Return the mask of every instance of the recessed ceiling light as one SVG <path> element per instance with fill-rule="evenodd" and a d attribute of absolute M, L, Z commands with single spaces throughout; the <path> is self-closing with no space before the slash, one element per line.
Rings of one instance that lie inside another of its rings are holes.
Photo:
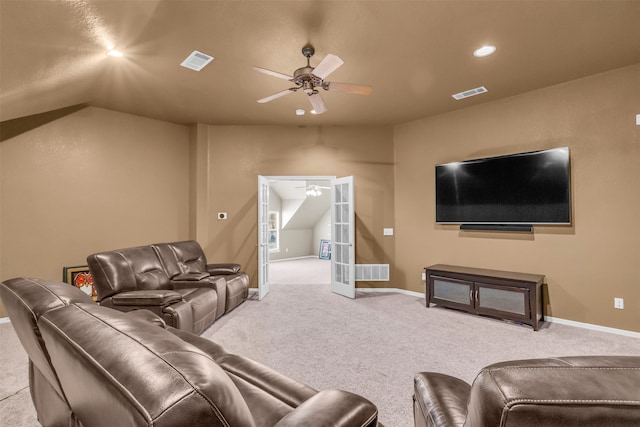
<path fill-rule="evenodd" d="M 117 50 L 112 48 L 107 53 L 108 56 L 118 57 L 122 57 L 123 55 L 123 53 Z"/>
<path fill-rule="evenodd" d="M 496 51 L 496 47 L 491 45 L 485 45 L 480 48 L 475 50 L 474 52 L 474 56 L 479 57 L 484 57 L 492 54 Z"/>
<path fill-rule="evenodd" d="M 296 109 L 295 113 L 297 114 L 295 115 L 301 116 L 305 114 L 305 110 L 303 109 Z"/>

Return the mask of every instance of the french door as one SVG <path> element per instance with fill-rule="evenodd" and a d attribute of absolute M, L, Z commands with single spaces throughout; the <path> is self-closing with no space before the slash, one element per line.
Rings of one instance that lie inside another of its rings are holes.
<path fill-rule="evenodd" d="M 331 267 L 331 291 L 350 298 L 355 298 L 355 228 L 353 176 L 341 178 L 325 177 L 288 177 L 284 176 L 272 177 L 258 176 L 258 296 L 261 301 L 269 291 L 269 184 L 269 180 L 306 180 L 331 179 L 331 228 L 332 232 Z"/>
<path fill-rule="evenodd" d="M 269 184 L 268 179 L 263 176 L 259 176 L 258 179 L 258 297 L 260 301 L 266 296 L 269 291 L 269 247 L 268 243 L 269 233 Z"/>
<path fill-rule="evenodd" d="M 331 284 L 332 292 L 351 298 L 355 298 L 355 254 L 354 205 L 353 176 L 333 179 L 331 184 L 332 190 L 331 212 L 332 230 L 332 240 L 331 269 L 332 273 Z"/>

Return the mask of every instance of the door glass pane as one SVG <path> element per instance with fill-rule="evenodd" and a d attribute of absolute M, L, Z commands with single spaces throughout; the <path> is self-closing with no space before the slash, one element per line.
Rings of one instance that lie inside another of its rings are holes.
<path fill-rule="evenodd" d="M 434 279 L 434 297 L 437 298 L 454 302 L 469 305 L 470 303 L 470 295 L 471 285 L 463 283 L 453 282 L 438 279 Z"/>
<path fill-rule="evenodd" d="M 341 201 L 346 204 L 349 200 L 348 199 L 348 184 L 344 183 L 346 184 L 342 184 L 342 188 L 341 191 L 342 197 Z"/>
<path fill-rule="evenodd" d="M 526 301 L 524 293 L 485 287 L 479 287 L 479 307 L 514 313 L 525 315 L 525 305 Z"/>

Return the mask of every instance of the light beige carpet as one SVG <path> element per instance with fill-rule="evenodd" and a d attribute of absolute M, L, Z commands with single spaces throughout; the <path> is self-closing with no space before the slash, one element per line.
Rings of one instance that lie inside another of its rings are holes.
<path fill-rule="evenodd" d="M 250 299 L 218 321 L 202 335 L 224 345 L 228 351 L 246 356 L 282 372 L 317 389 L 340 388 L 363 395 L 376 404 L 380 412 L 380 420 L 387 427 L 409 427 L 413 425 L 411 406 L 413 377 L 416 372 L 429 370 L 454 375 L 470 382 L 482 367 L 496 361 L 553 356 L 615 354 L 640 354 L 640 339 L 555 324 L 545 324 L 538 333 L 527 327 L 440 308 L 426 308 L 422 298 L 393 293 L 358 293 L 355 300 L 332 294 L 328 285 L 274 285 L 262 301 L 255 300 L 255 293 L 251 293 Z M 27 360 L 10 324 L 0 324 L 0 358 L 3 374 L 0 378 L 0 424 L 15 427 L 37 426 L 27 387 Z"/>
<path fill-rule="evenodd" d="M 331 261 L 320 259 L 317 257 L 307 257 L 289 260 L 270 261 L 269 266 L 269 279 L 271 284 L 291 284 L 300 285 L 313 284 L 317 285 L 330 284 L 331 278 Z"/>

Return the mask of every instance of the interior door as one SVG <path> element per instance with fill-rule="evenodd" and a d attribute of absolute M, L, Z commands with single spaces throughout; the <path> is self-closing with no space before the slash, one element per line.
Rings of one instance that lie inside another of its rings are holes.
<path fill-rule="evenodd" d="M 351 298 L 355 298 L 355 240 L 353 186 L 354 181 L 353 176 L 335 179 L 331 181 L 332 193 L 331 210 L 332 232 L 331 269 L 332 273 L 331 286 L 332 292 Z"/>
<path fill-rule="evenodd" d="M 258 178 L 258 264 L 258 294 L 259 300 L 263 299 L 269 291 L 269 250 L 268 241 L 269 193 L 269 184 L 267 179 L 260 175 Z"/>

